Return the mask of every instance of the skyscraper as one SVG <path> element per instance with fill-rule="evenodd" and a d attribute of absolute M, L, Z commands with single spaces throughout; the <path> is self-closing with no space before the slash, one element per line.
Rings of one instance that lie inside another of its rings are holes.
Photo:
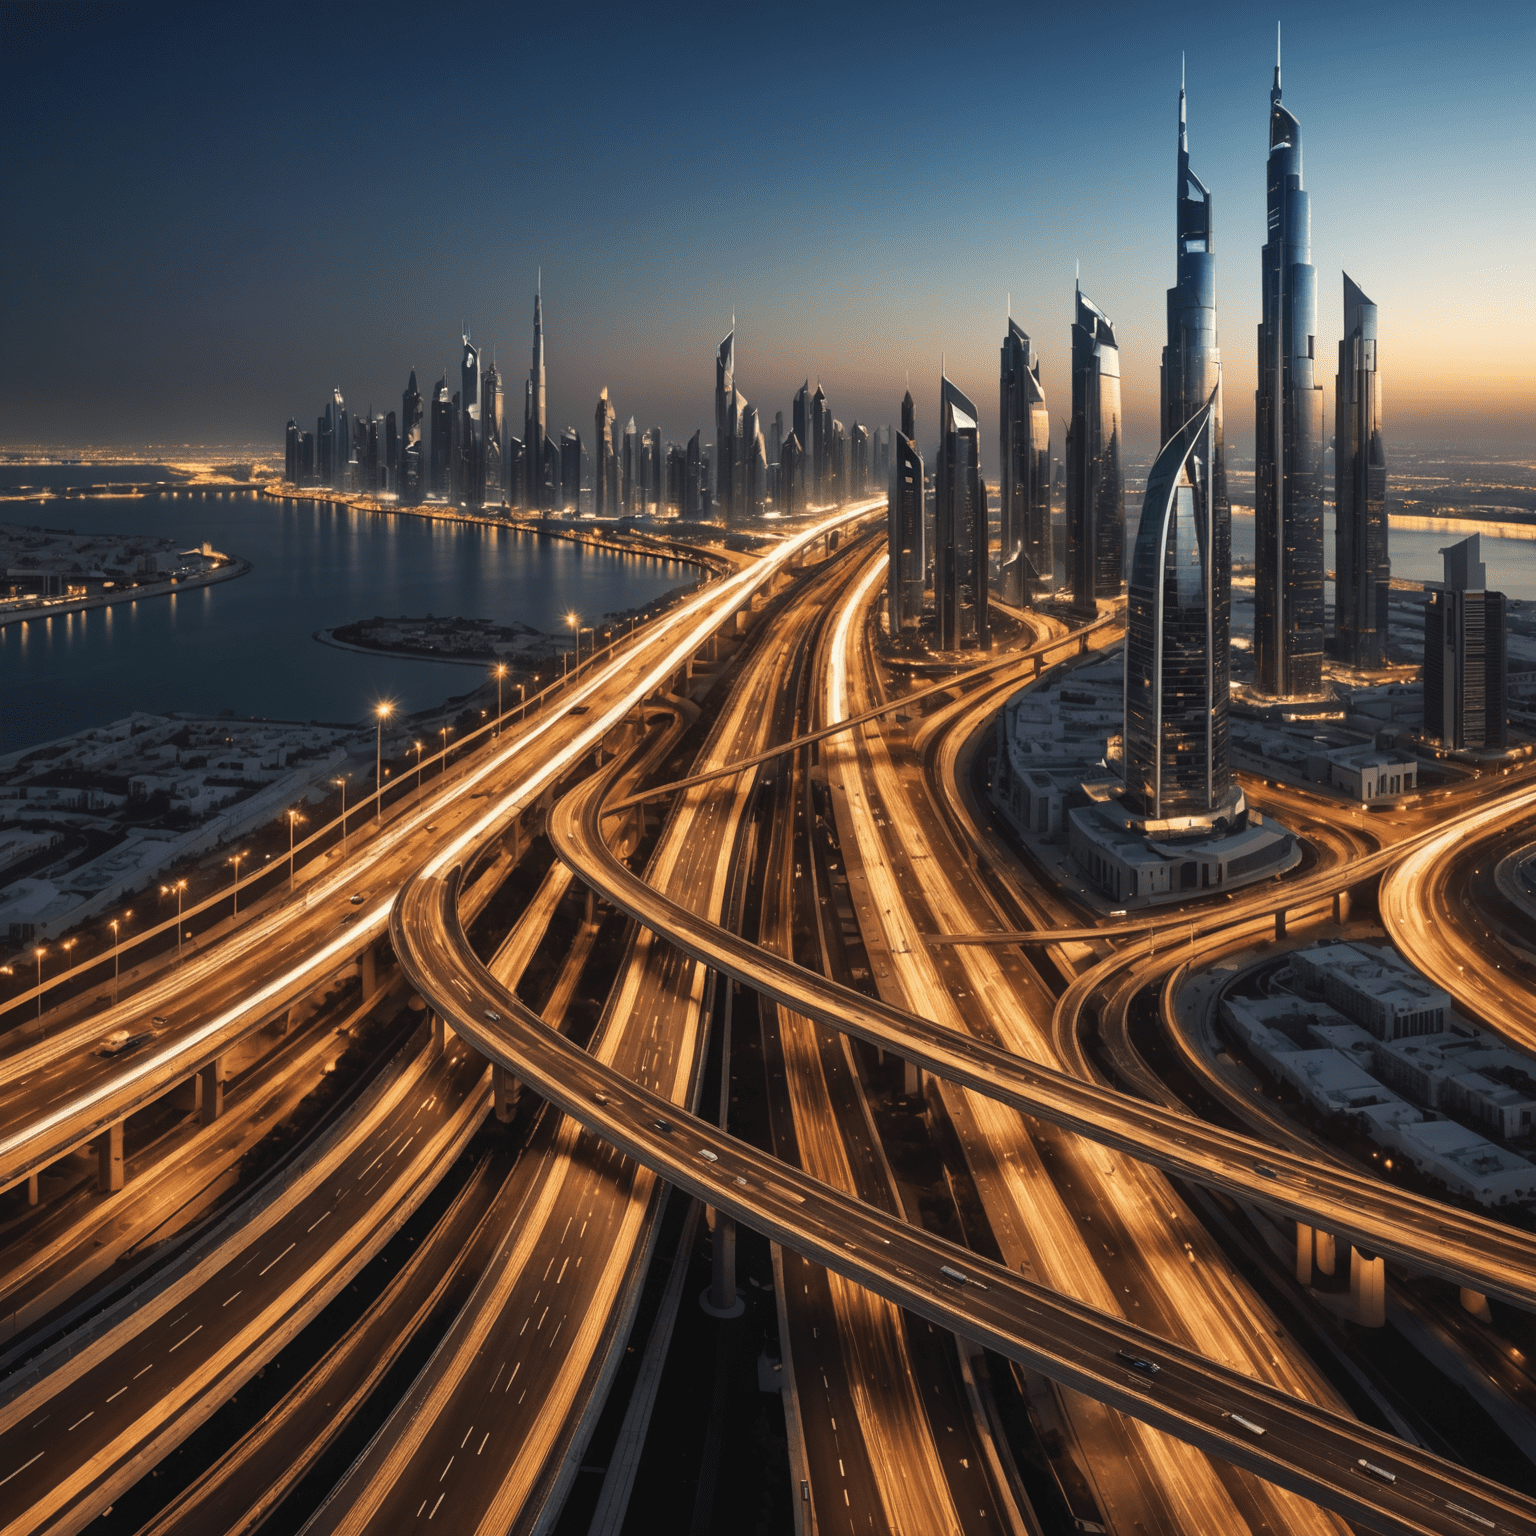
<path fill-rule="evenodd" d="M 460 498 L 474 506 L 483 501 L 483 477 L 484 473 L 482 428 L 480 351 L 465 333 L 462 338 L 458 477 Z"/>
<path fill-rule="evenodd" d="M 652 446 L 648 495 L 656 515 L 661 515 L 663 508 L 663 498 L 665 483 L 666 457 L 667 450 L 660 427 L 653 427 L 648 433 Z"/>
<path fill-rule="evenodd" d="M 619 511 L 616 492 L 614 427 L 616 418 L 606 386 L 601 392 L 594 416 L 594 448 L 593 453 L 594 511 L 597 516 L 615 516 Z"/>
<path fill-rule="evenodd" d="M 804 482 L 803 465 L 804 454 L 797 433 L 792 430 L 782 446 L 780 462 L 781 510 L 785 516 L 792 516 L 798 511 L 804 511 L 801 488 Z"/>
<path fill-rule="evenodd" d="M 811 437 L 809 448 L 811 459 L 811 495 L 817 505 L 825 504 L 830 490 L 828 485 L 831 442 L 831 414 L 824 391 L 819 381 L 811 402 Z"/>
<path fill-rule="evenodd" d="M 1074 611 L 1084 620 L 1094 617 L 1098 601 L 1117 597 L 1124 591 L 1124 499 L 1119 354 L 1111 320 L 1083 295 L 1079 282 L 1072 334 L 1072 416 L 1067 435 L 1066 503 L 1067 575 Z"/>
<path fill-rule="evenodd" d="M 1031 340 L 1010 316 L 1001 352 L 1000 401 L 1000 591 L 1004 601 L 1017 607 L 1050 590 L 1055 572 L 1050 500 L 1050 423 L 1040 378 L 1040 361 Z"/>
<path fill-rule="evenodd" d="M 301 434 L 295 419 L 290 418 L 287 423 L 285 435 L 285 479 L 288 484 L 298 485 L 300 476 L 299 467 Z"/>
<path fill-rule="evenodd" d="M 1151 821 L 1208 816 L 1236 806 L 1229 756 L 1230 508 L 1217 498 L 1214 476 L 1219 450 L 1216 410 L 1220 392 L 1214 383 L 1209 400 L 1166 441 L 1149 476 L 1133 553 L 1128 595 L 1125 661 L 1124 769 L 1128 804 Z"/>
<path fill-rule="evenodd" d="M 542 446 L 548 433 L 544 337 L 542 329 L 541 273 L 535 295 L 531 365 L 525 395 L 525 416 L 523 438 L 525 445 L 534 445 L 534 451 L 524 453 L 523 503 L 531 510 L 547 510 L 542 459 Z"/>
<path fill-rule="evenodd" d="M 1281 104 L 1281 71 L 1277 57 L 1271 99 L 1267 192 L 1268 241 L 1262 251 L 1262 320 L 1258 335 L 1258 388 L 1256 394 L 1255 676 L 1259 692 L 1276 697 L 1302 697 L 1320 692 L 1323 632 L 1322 388 L 1315 383 L 1316 273 L 1310 262 L 1310 200 L 1302 185 L 1302 147 L 1299 123 Z"/>
<path fill-rule="evenodd" d="M 924 532 L 924 465 L 909 429 L 914 428 L 912 403 L 909 391 L 902 405 L 903 431 L 896 436 L 894 460 L 888 491 L 888 566 L 887 589 L 889 633 L 894 638 L 917 627 L 922 613 L 926 563 Z"/>
<path fill-rule="evenodd" d="M 849 480 L 848 493 L 854 500 L 867 494 L 870 471 L 870 449 L 869 432 L 863 425 L 855 421 L 852 427 L 849 444 Z"/>
<path fill-rule="evenodd" d="M 733 516 L 732 491 L 734 476 L 734 447 L 737 428 L 734 377 L 734 316 L 732 329 L 717 348 L 715 403 L 715 493 L 717 503 L 723 510 L 726 523 L 730 524 Z"/>
<path fill-rule="evenodd" d="M 1475 534 L 1443 550 L 1444 586 L 1430 592 L 1425 607 L 1424 697 L 1423 726 L 1425 734 L 1456 750 L 1503 750 L 1507 737 L 1507 678 L 1506 605 L 1504 594 L 1487 589 L 1486 567 L 1480 556 L 1480 534 Z"/>
<path fill-rule="evenodd" d="M 453 487 L 455 422 L 445 374 L 434 387 L 431 415 L 430 470 L 430 489 L 432 494 L 443 497 L 451 497 Z"/>
<path fill-rule="evenodd" d="M 333 387 L 331 403 L 326 407 L 330 425 L 331 448 L 330 459 L 330 483 L 333 489 L 345 491 L 347 471 L 351 448 L 350 428 L 343 397 L 339 389 Z"/>
<path fill-rule="evenodd" d="M 701 430 L 697 430 L 690 438 L 686 448 L 686 462 L 683 503 L 680 509 L 682 517 L 696 520 L 701 514 L 700 496 L 704 472 Z"/>
<path fill-rule="evenodd" d="M 398 493 L 400 464 L 400 446 L 396 412 L 392 410 L 386 413 L 385 424 L 386 450 L 386 461 L 385 468 L 386 480 L 383 488 Z"/>
<path fill-rule="evenodd" d="M 909 388 L 904 395 L 901 406 L 901 432 L 912 441 L 916 442 L 915 411 L 915 404 Z"/>
<path fill-rule="evenodd" d="M 581 484 L 583 444 L 580 434 L 573 428 L 568 427 L 562 435 L 560 446 L 560 468 L 561 502 L 563 507 L 573 512 L 579 510 Z"/>
<path fill-rule="evenodd" d="M 938 650 L 954 651 L 973 634 L 980 649 L 990 649 L 988 610 L 988 568 L 987 505 L 980 469 L 979 429 L 975 405 L 946 377 L 941 376 L 939 449 L 935 472 L 935 503 L 934 526 L 936 645 Z"/>
<path fill-rule="evenodd" d="M 792 398 L 791 431 L 798 441 L 799 450 L 795 459 L 796 483 L 793 488 L 794 501 L 803 510 L 806 503 L 807 485 L 806 452 L 812 442 L 810 395 L 808 378 Z"/>
<path fill-rule="evenodd" d="M 633 515 L 637 510 L 636 497 L 638 474 L 638 438 L 634 417 L 631 415 L 624 429 L 622 439 L 622 486 L 620 508 L 625 515 Z"/>
<path fill-rule="evenodd" d="M 1376 670 L 1386 665 L 1390 579 L 1385 453 L 1382 437 L 1382 412 L 1377 350 L 1377 308 L 1344 273 L 1344 336 L 1340 343 L 1336 393 L 1335 469 L 1336 534 L 1335 630 L 1337 658 L 1353 667 Z"/>
<path fill-rule="evenodd" d="M 500 375 L 493 358 L 491 366 L 484 375 L 481 432 L 483 443 L 481 458 L 483 466 L 483 502 L 500 507 L 506 500 L 503 459 L 504 412 L 504 393 Z"/>

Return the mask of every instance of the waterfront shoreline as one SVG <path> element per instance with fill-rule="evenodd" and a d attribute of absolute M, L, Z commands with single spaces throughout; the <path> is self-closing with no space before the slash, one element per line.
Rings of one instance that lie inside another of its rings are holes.
<path fill-rule="evenodd" d="M 232 557 L 229 565 L 183 579 L 145 584 L 116 591 L 36 605 L 20 610 L 0 610 L 0 627 L 61 616 L 132 602 L 176 595 L 180 592 L 235 579 L 249 573 L 254 567 L 253 563 L 238 557 Z"/>

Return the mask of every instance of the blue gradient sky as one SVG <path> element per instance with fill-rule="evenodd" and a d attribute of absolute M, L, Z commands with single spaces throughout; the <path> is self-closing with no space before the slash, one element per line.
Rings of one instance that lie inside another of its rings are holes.
<path fill-rule="evenodd" d="M 1192 162 L 1214 193 L 1229 442 L 1249 451 L 1274 9 L 1245 6 L 949 7 L 539 7 L 249 6 L 0 6 L 0 118 L 9 152 L 0 266 L 3 442 L 277 442 L 289 414 L 312 419 L 333 383 L 357 406 L 394 407 L 413 362 L 425 390 L 455 354 L 460 319 L 495 349 L 519 418 L 535 267 L 544 267 L 551 424 L 590 430 L 595 394 L 606 383 L 620 412 L 679 440 L 711 419 L 712 349 L 737 311 L 739 385 L 770 419 L 804 377 L 821 378 L 842 420 L 893 421 L 909 369 L 924 442 L 933 422 L 939 355 L 993 423 L 1005 294 L 1041 349 L 1053 415 L 1065 412 L 1073 266 L 1120 331 L 1130 445 L 1153 448 L 1165 288 L 1172 282 L 1175 124 L 1180 49 L 1188 54 Z M 1526 4 L 1301 4 L 1285 10 L 1285 100 L 1302 122 L 1322 302 L 1320 347 L 1330 412 L 1343 266 L 1380 305 L 1388 432 L 1404 441 L 1471 443 L 1536 454 L 1536 8 Z"/>

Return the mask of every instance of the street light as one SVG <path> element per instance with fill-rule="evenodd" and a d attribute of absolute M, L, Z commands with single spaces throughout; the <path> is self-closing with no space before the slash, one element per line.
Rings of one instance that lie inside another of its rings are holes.
<path fill-rule="evenodd" d="M 347 856 L 347 818 L 345 792 L 347 775 L 343 775 L 332 782 L 341 789 L 341 822 L 343 838 L 343 852 L 344 860 Z"/>
<path fill-rule="evenodd" d="M 179 965 L 182 959 L 183 932 L 181 919 L 183 895 L 187 887 L 187 882 L 184 878 L 169 885 L 162 885 L 160 889 L 162 896 L 175 893 L 177 900 L 177 956 Z"/>
<path fill-rule="evenodd" d="M 382 728 L 384 721 L 392 715 L 395 706 L 389 702 L 382 702 L 376 706 L 376 786 L 375 790 L 376 808 L 376 821 L 381 818 L 382 808 L 382 770 L 381 766 Z"/>
<path fill-rule="evenodd" d="M 296 824 L 306 820 L 296 808 L 289 808 L 286 813 L 290 831 L 289 882 L 290 892 L 292 892 L 294 884 L 294 840 Z"/>
<path fill-rule="evenodd" d="M 502 696 L 503 682 L 507 674 L 508 668 L 504 663 L 500 663 L 493 670 L 497 685 L 497 725 L 492 735 L 499 737 L 501 720 L 503 712 Z"/>
<path fill-rule="evenodd" d="M 44 946 L 36 946 L 34 952 L 37 970 L 37 1017 L 40 1022 L 42 1015 L 42 959 L 46 951 Z"/>
<path fill-rule="evenodd" d="M 575 664 L 579 669 L 580 659 L 580 637 L 579 614 L 573 610 L 566 613 L 565 620 L 568 626 L 573 629 L 575 638 Z"/>
<path fill-rule="evenodd" d="M 120 933 L 120 925 L 132 916 L 132 909 L 127 909 L 124 914 L 122 919 L 110 920 L 108 925 L 113 932 L 114 944 L 114 976 L 113 1001 L 115 1005 L 119 998 L 120 948 L 121 944 Z"/>
<path fill-rule="evenodd" d="M 415 740 L 412 744 L 417 756 L 417 765 L 418 769 L 417 776 L 417 788 L 419 792 L 421 784 L 421 770 L 423 743 L 419 740 Z"/>
<path fill-rule="evenodd" d="M 439 733 L 443 738 L 443 746 L 442 750 L 444 759 L 443 768 L 443 773 L 445 776 L 447 769 L 447 761 L 448 741 L 452 727 L 446 724 L 440 728 Z"/>
<path fill-rule="evenodd" d="M 238 916 L 239 864 L 250 855 L 248 850 L 233 855 L 228 861 L 234 866 L 234 877 L 233 896 L 234 906 L 232 915 Z"/>

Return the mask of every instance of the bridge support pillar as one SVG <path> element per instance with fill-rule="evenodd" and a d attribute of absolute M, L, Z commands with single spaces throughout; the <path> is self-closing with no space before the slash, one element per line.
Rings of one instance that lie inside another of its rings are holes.
<path fill-rule="evenodd" d="M 1299 1284 L 1310 1285 L 1312 1280 L 1313 1250 L 1314 1233 L 1312 1226 L 1297 1221 L 1296 1226 L 1295 1278 Z"/>
<path fill-rule="evenodd" d="M 1385 1323 L 1385 1285 L 1384 1260 L 1352 1245 L 1350 1282 L 1351 1298 L 1357 1324 L 1368 1327 L 1382 1327 Z"/>
<path fill-rule="evenodd" d="M 920 1096 L 922 1089 L 920 1072 L 916 1064 L 909 1060 L 903 1062 L 903 1091 L 905 1096 L 910 1099 L 914 1099 Z"/>
<path fill-rule="evenodd" d="M 1334 1275 L 1336 1267 L 1336 1246 L 1334 1234 L 1316 1228 L 1314 1239 L 1317 1270 L 1323 1274 Z"/>
<path fill-rule="evenodd" d="M 1286 914 L 1283 908 L 1276 911 L 1274 917 L 1274 937 L 1276 941 L 1283 941 L 1286 937 Z"/>
<path fill-rule="evenodd" d="M 584 922 L 587 926 L 591 926 L 595 919 L 595 893 L 589 885 L 585 890 Z"/>
<path fill-rule="evenodd" d="M 222 1115 L 222 1102 L 221 1061 L 216 1059 L 199 1070 L 201 1124 L 210 1125 Z"/>
<path fill-rule="evenodd" d="M 443 1054 L 446 1048 L 446 1026 L 444 1018 L 434 1010 L 432 1014 L 432 1042 L 431 1049 L 434 1056 Z"/>
<path fill-rule="evenodd" d="M 1333 918 L 1334 922 L 1341 925 L 1346 923 L 1350 920 L 1351 912 L 1351 893 L 1347 890 L 1342 890 L 1333 895 Z"/>
<path fill-rule="evenodd" d="M 378 973 L 377 944 L 370 944 L 363 952 L 360 959 L 360 975 L 362 996 L 365 1000 L 373 996 L 378 988 L 377 971 Z"/>
<path fill-rule="evenodd" d="M 738 1296 L 736 1286 L 735 1241 L 736 1235 L 734 1219 L 712 1208 L 706 1208 L 706 1220 L 712 1232 L 712 1271 L 711 1284 L 700 1299 L 702 1308 L 711 1315 L 723 1318 L 739 1317 L 745 1310 L 744 1301 Z"/>
<path fill-rule="evenodd" d="M 1491 1322 L 1491 1312 L 1486 1295 L 1462 1286 L 1460 1290 L 1460 1303 L 1464 1310 L 1486 1322 Z"/>
<path fill-rule="evenodd" d="M 497 1119 L 503 1123 L 509 1122 L 512 1118 L 518 1087 L 517 1079 L 501 1064 L 492 1062 L 492 1078 L 494 1110 Z"/>
<path fill-rule="evenodd" d="M 97 1143 L 98 1159 L 98 1187 L 105 1192 L 117 1192 L 124 1187 L 123 1121 L 119 1121 L 99 1134 Z"/>
<path fill-rule="evenodd" d="M 39 1186 L 39 1175 L 35 1172 L 28 1176 L 27 1183 L 28 1206 L 36 1206 L 39 1202 L 40 1197 Z"/>

